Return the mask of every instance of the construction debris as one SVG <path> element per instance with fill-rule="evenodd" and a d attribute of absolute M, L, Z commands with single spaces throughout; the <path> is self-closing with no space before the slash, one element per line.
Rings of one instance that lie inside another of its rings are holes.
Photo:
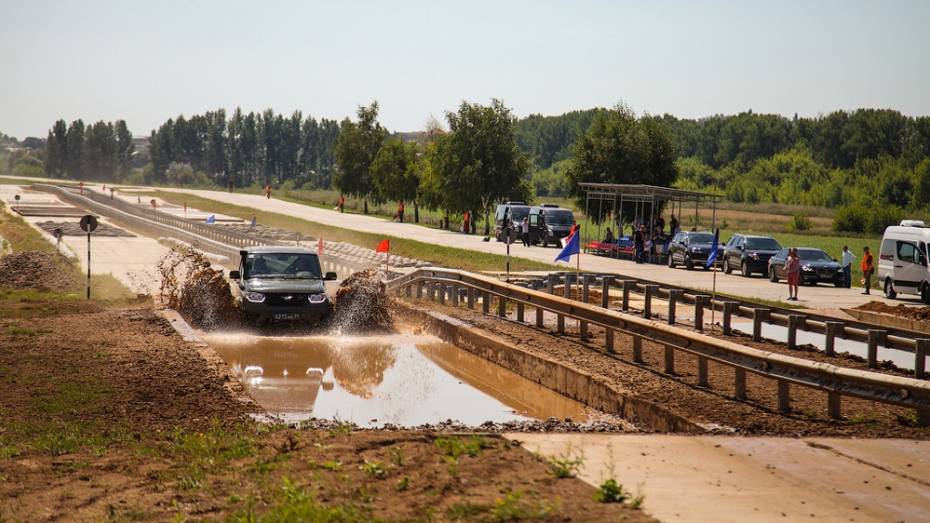
<path fill-rule="evenodd" d="M 36 290 L 44 292 L 51 291 L 64 291 L 74 289 L 77 285 L 75 272 L 71 268 L 68 260 L 60 254 L 34 251 L 13 252 L 0 258 L 0 272 L 3 276 L 2 286 L 7 288 Z"/>

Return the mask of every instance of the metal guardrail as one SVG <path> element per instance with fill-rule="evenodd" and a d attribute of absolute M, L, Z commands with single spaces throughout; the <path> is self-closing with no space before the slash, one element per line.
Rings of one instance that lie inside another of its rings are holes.
<path fill-rule="evenodd" d="M 439 269 L 420 269 L 412 273 L 393 279 L 387 283 L 389 291 L 421 299 L 425 289 L 428 298 L 444 303 L 449 299 L 454 306 L 459 306 L 463 289 L 469 308 L 474 308 L 480 295 L 483 311 L 489 313 L 491 300 L 497 299 L 497 315 L 506 316 L 507 301 L 516 303 L 516 319 L 523 323 L 527 306 L 536 309 L 536 327 L 543 327 L 543 311 L 555 314 L 559 331 L 564 332 L 565 317 L 579 321 L 580 338 L 588 339 L 588 325 L 598 325 L 606 330 L 605 343 L 607 352 L 613 352 L 615 333 L 632 337 L 634 362 L 642 362 L 642 340 L 646 339 L 664 346 L 664 371 L 674 375 L 675 351 L 682 351 L 698 357 L 698 385 L 709 388 L 708 363 L 712 361 L 735 368 L 735 398 L 746 399 L 746 371 L 777 381 L 778 387 L 778 406 L 781 411 L 790 411 L 790 385 L 794 384 L 822 391 L 827 394 L 827 409 L 830 417 L 841 418 L 841 396 L 847 396 L 915 409 L 920 426 L 930 426 L 930 382 L 914 379 L 846 368 L 752 348 L 652 320 L 618 312 L 586 303 L 499 281 L 493 278 L 457 270 Z"/>
<path fill-rule="evenodd" d="M 623 291 L 622 311 L 628 310 L 628 297 L 630 293 L 643 295 L 647 302 L 653 297 L 695 306 L 696 317 L 702 317 L 703 309 L 712 307 L 722 313 L 724 334 L 730 334 L 731 317 L 738 316 L 753 320 L 753 337 L 756 342 L 761 340 L 761 325 L 765 323 L 788 328 L 789 346 L 798 330 L 826 335 L 825 354 L 834 357 L 833 340 L 837 338 L 861 342 L 868 345 L 867 360 L 870 368 L 878 368 L 878 347 L 915 354 L 915 367 L 918 377 L 924 377 L 923 368 L 925 356 L 930 354 L 930 336 L 923 333 L 885 326 L 854 319 L 842 319 L 819 314 L 774 306 L 763 305 L 727 296 L 718 296 L 715 301 L 708 292 L 677 287 L 641 279 L 610 274 L 590 274 L 582 274 L 581 285 L 586 290 L 590 285 L 600 283 L 602 289 L 605 278 L 609 283 L 609 288 Z M 546 277 L 537 279 L 540 285 L 548 286 L 549 280 L 555 279 L 556 285 L 575 278 L 575 273 L 551 273 Z M 699 331 L 704 327 L 696 321 L 695 326 Z"/>

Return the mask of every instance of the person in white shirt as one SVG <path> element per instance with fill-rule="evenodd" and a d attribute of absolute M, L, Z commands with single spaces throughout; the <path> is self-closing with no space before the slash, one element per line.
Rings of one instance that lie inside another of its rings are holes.
<path fill-rule="evenodd" d="M 528 217 L 524 217 L 521 226 L 521 232 L 523 245 L 527 247 L 531 246 L 529 239 L 529 226 Z"/>
<path fill-rule="evenodd" d="M 844 280 L 844 286 L 847 288 L 851 288 L 851 264 L 857 258 L 849 251 L 848 246 L 844 245 L 840 262 Z"/>

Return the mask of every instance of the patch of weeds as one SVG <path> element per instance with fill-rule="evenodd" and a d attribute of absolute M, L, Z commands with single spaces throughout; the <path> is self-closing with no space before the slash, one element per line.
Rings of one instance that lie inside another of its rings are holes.
<path fill-rule="evenodd" d="M 914 410 L 905 415 L 898 415 L 897 418 L 898 423 L 908 427 L 917 428 L 923 427 L 920 423 L 920 418 L 916 410 Z"/>
<path fill-rule="evenodd" d="M 449 507 L 446 511 L 446 516 L 451 520 L 465 520 L 474 519 L 478 516 L 486 513 L 492 508 L 487 505 L 468 503 L 470 502 L 463 502 L 461 503 L 457 503 Z"/>
<path fill-rule="evenodd" d="M 848 417 L 847 420 L 850 424 L 870 424 L 878 422 L 877 418 L 870 414 L 857 413 L 857 414 Z M 916 417 L 916 413 L 912 414 Z M 899 422 L 901 417 L 899 415 Z"/>
<path fill-rule="evenodd" d="M 320 466 L 325 469 L 334 472 L 341 470 L 342 466 L 342 462 L 331 460 L 323 462 Z"/>
<path fill-rule="evenodd" d="M 491 444 L 484 438 L 477 436 L 473 436 L 465 441 L 461 438 L 438 438 L 433 442 L 438 448 L 442 450 L 444 455 L 449 457 L 458 458 L 464 455 L 472 457 L 477 457 L 483 449 L 490 448 Z"/>
<path fill-rule="evenodd" d="M 493 506 L 490 510 L 490 515 L 492 520 L 500 522 L 511 521 L 544 519 L 553 515 L 555 511 L 551 505 L 543 500 L 529 500 L 523 499 L 523 493 L 518 491 L 508 493 L 502 498 L 496 499 Z"/>
<path fill-rule="evenodd" d="M 584 462 L 584 457 L 582 453 L 575 453 L 570 443 L 563 453 L 549 459 L 548 461 L 551 474 L 557 478 L 571 478 L 576 476 L 580 468 Z"/>
<path fill-rule="evenodd" d="M 409 477 L 405 476 L 399 480 L 395 486 L 395 490 L 399 492 L 408 491 L 411 482 Z"/>
<path fill-rule="evenodd" d="M 377 479 L 383 479 L 386 477 L 387 473 L 383 466 L 379 462 L 375 461 L 370 461 L 366 459 L 364 463 L 359 469 L 363 470 L 369 477 Z"/>
<path fill-rule="evenodd" d="M 601 483 L 594 495 L 594 499 L 602 503 L 621 503 L 629 497 L 629 493 L 615 479 L 611 478 Z"/>
<path fill-rule="evenodd" d="M 201 484 L 202 477 L 195 477 L 198 475 L 188 475 L 181 478 L 178 483 L 178 487 L 182 490 L 190 491 L 191 490 L 198 490 L 201 488 L 202 482 Z"/>
<path fill-rule="evenodd" d="M 330 437 L 343 436 L 347 436 L 351 434 L 354 430 L 354 425 L 350 422 L 343 421 L 339 420 L 335 420 L 334 425 L 329 431 Z"/>
<path fill-rule="evenodd" d="M 328 507 L 318 502 L 302 488 L 292 483 L 288 478 L 284 478 L 281 488 L 271 491 L 262 504 L 263 510 L 258 512 L 250 500 L 248 506 L 233 515 L 229 521 L 248 523 L 272 523 L 296 521 L 323 522 L 357 523 L 373 521 L 381 521 L 366 511 L 360 510 L 350 505 L 344 505 Z"/>
<path fill-rule="evenodd" d="M 354 500 L 364 503 L 370 503 L 375 499 L 371 492 L 366 485 L 362 484 L 355 488 L 352 495 Z"/>
<path fill-rule="evenodd" d="M 404 465 L 403 452 L 402 448 L 394 448 L 390 450 L 391 463 L 396 467 L 401 467 Z"/>
<path fill-rule="evenodd" d="M 26 327 L 22 327 L 15 325 L 10 325 L 8 328 L 9 333 L 13 336 L 30 336 L 38 334 L 47 331 L 42 331 Z"/>
<path fill-rule="evenodd" d="M 54 390 L 37 396 L 33 400 L 33 404 L 37 410 L 45 414 L 56 415 L 77 411 L 81 412 L 96 409 L 105 399 L 111 393 L 100 384 L 87 382 L 81 383 L 68 382 L 56 384 Z"/>
<path fill-rule="evenodd" d="M 253 471 L 259 474 L 265 474 L 276 469 L 280 463 L 288 460 L 287 454 L 277 454 L 269 458 L 258 458 L 252 468 Z"/>

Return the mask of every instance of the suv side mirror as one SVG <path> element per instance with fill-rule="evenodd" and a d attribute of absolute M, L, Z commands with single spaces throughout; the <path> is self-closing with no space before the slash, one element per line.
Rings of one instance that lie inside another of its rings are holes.
<path fill-rule="evenodd" d="M 336 272 L 327 272 L 324 277 L 325 282 L 326 281 L 332 281 L 337 279 L 337 275 Z"/>
<path fill-rule="evenodd" d="M 240 271 L 236 270 L 233 270 L 229 272 L 229 278 L 233 280 L 239 280 L 241 277 Z"/>

